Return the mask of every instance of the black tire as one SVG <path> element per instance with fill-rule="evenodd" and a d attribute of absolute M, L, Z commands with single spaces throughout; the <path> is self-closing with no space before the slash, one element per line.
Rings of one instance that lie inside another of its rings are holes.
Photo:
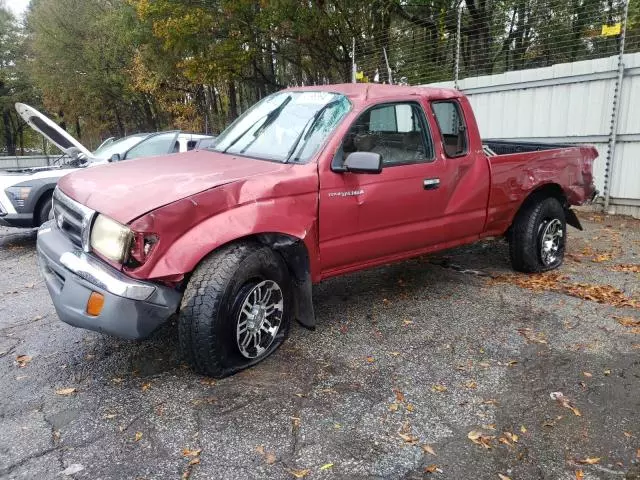
<path fill-rule="evenodd" d="M 38 227 L 44 223 L 49 220 L 52 212 L 52 193 L 45 193 L 42 197 L 38 202 L 37 206 L 34 213 L 35 227 Z"/>
<path fill-rule="evenodd" d="M 216 378 L 222 378 L 254 365 L 267 357 L 281 345 L 288 335 L 293 311 L 291 282 L 286 265 L 280 255 L 269 248 L 256 243 L 242 242 L 224 247 L 205 258 L 194 271 L 185 291 L 179 314 L 179 346 L 184 360 L 197 372 Z M 248 299 L 249 292 L 263 282 L 275 282 L 280 289 L 283 307 L 278 331 L 264 352 L 255 358 L 246 358 L 242 353 L 237 331 L 243 299 Z"/>
<path fill-rule="evenodd" d="M 551 197 L 534 197 L 525 204 L 518 213 L 511 228 L 509 238 L 510 255 L 512 266 L 516 271 L 528 273 L 543 272 L 557 268 L 563 263 L 566 240 L 566 224 L 564 208 L 558 199 Z M 543 237 L 548 228 L 552 228 L 555 226 L 560 228 L 557 235 L 557 250 L 548 255 L 543 252 Z"/>

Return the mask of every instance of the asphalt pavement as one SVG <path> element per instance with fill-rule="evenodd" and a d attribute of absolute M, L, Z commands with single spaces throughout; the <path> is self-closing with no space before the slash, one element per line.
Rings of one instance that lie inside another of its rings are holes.
<path fill-rule="evenodd" d="M 177 354 L 177 328 L 170 323 L 145 342 L 130 342 L 74 328 L 58 320 L 36 264 L 35 232 L 0 227 L 0 479 L 287 479 L 296 478 L 319 479 L 640 479 L 640 272 L 640 220 L 606 216 L 582 212 L 585 231 L 569 230 L 569 253 L 563 268 L 542 278 L 513 274 L 508 263 L 508 248 L 504 240 L 492 240 L 440 254 L 333 279 L 313 288 L 318 324 L 316 332 L 295 326 L 287 343 L 270 359 L 247 371 L 218 382 L 195 374 L 182 364 Z"/>

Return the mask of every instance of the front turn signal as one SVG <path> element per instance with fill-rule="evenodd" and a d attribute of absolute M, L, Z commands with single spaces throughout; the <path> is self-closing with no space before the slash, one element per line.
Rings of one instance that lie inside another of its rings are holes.
<path fill-rule="evenodd" d="M 92 292 L 89 297 L 87 304 L 86 309 L 87 314 L 94 316 L 98 316 L 101 312 L 104 305 L 104 296 L 97 292 Z"/>

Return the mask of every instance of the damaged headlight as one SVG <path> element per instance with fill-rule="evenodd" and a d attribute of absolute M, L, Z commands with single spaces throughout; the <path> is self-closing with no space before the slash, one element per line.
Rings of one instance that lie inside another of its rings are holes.
<path fill-rule="evenodd" d="M 133 232 L 127 227 L 99 213 L 93 225 L 90 236 L 90 244 L 91 248 L 105 257 L 117 263 L 123 263 L 126 261 L 133 237 Z"/>

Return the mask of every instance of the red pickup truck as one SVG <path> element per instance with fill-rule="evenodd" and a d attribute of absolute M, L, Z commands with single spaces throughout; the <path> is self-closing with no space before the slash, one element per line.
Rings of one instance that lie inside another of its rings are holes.
<path fill-rule="evenodd" d="M 40 265 L 59 317 L 69 324 L 132 339 L 143 338 L 177 312 L 182 356 L 199 372 L 220 378 L 261 361 L 282 344 L 294 319 L 312 329 L 315 325 L 311 285 L 333 276 L 474 242 L 484 237 L 505 236 L 509 239 L 511 263 L 517 271 L 538 272 L 558 267 L 563 261 L 567 224 L 582 228 L 569 206 L 582 204 L 596 194 L 591 174 L 596 148 L 481 140 L 470 104 L 460 92 L 442 89 L 363 84 L 350 84 L 286 89 L 265 98 L 237 119 L 209 149 L 90 168 L 63 177 L 53 196 L 54 219 L 40 227 L 37 244 Z"/>

